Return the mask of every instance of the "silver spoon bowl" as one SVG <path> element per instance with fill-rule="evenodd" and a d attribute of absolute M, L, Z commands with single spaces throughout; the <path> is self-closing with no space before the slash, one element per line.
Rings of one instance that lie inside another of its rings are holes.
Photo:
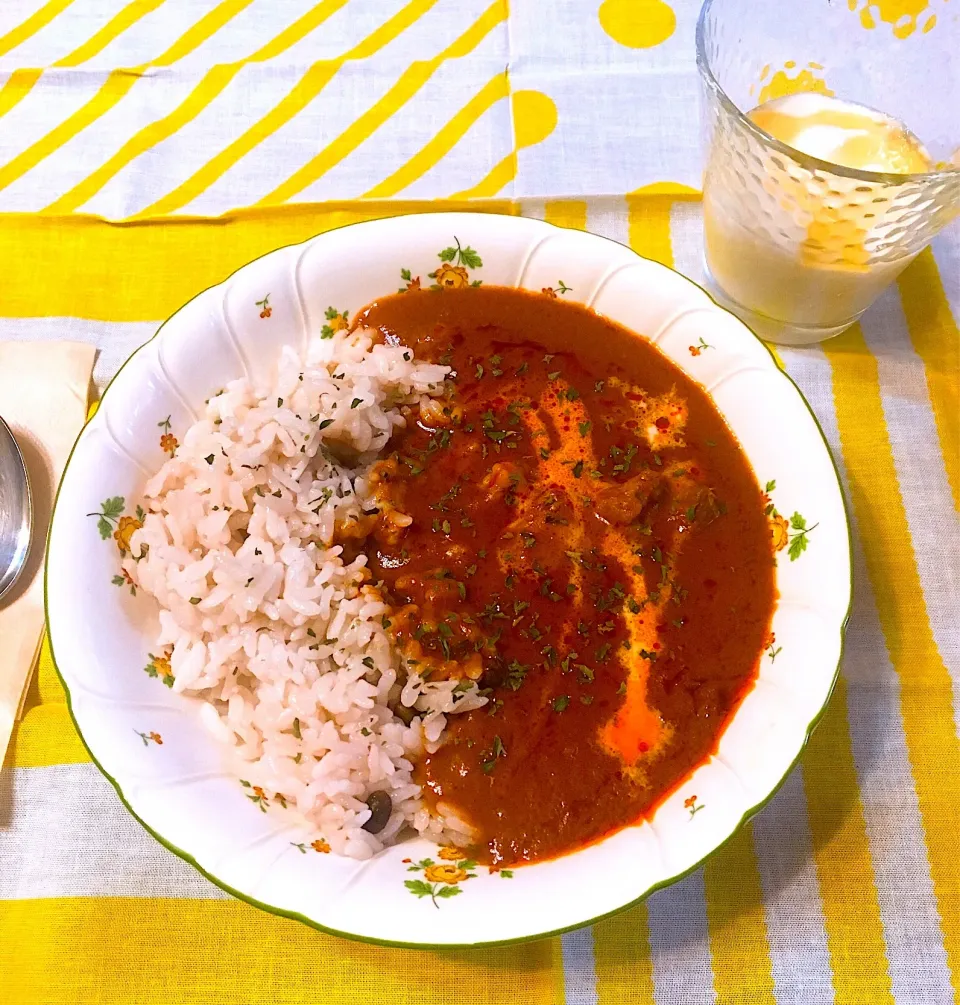
<path fill-rule="evenodd" d="M 33 512 L 30 485 L 23 457 L 14 437 L 6 423 L 0 417 L 0 599 L 12 587 L 26 563 L 31 539 Z"/>

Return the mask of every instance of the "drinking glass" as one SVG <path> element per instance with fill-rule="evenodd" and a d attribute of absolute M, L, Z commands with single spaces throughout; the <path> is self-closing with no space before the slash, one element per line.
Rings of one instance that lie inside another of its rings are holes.
<path fill-rule="evenodd" d="M 787 4 L 752 0 L 705 0 L 697 27 L 696 44 L 701 83 L 704 156 L 703 208 L 707 283 L 716 299 L 736 313 L 763 338 L 785 344 L 810 344 L 836 335 L 858 319 L 880 293 L 960 210 L 960 16 L 941 0 L 804 0 Z M 749 119 L 747 113 L 762 102 L 799 91 L 815 91 L 860 104 L 898 120 L 924 144 L 935 165 L 929 172 L 900 175 L 848 168 L 808 156 L 773 138 Z"/>

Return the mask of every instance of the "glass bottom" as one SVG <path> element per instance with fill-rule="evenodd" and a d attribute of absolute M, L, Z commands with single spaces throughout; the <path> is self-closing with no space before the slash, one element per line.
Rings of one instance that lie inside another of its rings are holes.
<path fill-rule="evenodd" d="M 717 303 L 738 317 L 757 335 L 765 341 L 780 345 L 797 346 L 810 345 L 825 341 L 840 334 L 857 321 L 860 315 L 848 319 L 838 324 L 826 325 L 805 325 L 775 319 L 747 307 L 728 295 L 714 278 L 704 257 L 703 263 L 704 281 L 707 290 Z"/>

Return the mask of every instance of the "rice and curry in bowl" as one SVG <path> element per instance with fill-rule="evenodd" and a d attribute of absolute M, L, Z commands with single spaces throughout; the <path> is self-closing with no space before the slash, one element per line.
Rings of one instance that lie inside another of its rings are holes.
<path fill-rule="evenodd" d="M 531 876 L 604 853 L 619 856 L 623 838 L 648 842 L 634 886 L 595 898 L 602 910 L 624 905 L 702 859 L 776 785 L 822 707 L 834 679 L 829 644 L 820 676 L 788 680 L 774 631 L 793 633 L 806 615 L 777 624 L 808 584 L 791 569 L 813 540 L 837 543 L 838 489 L 818 521 L 783 517 L 772 500 L 776 480 L 757 480 L 758 426 L 737 416 L 726 383 L 784 378 L 754 353 L 746 365 L 729 337 L 728 317 L 702 297 L 661 318 L 656 344 L 617 322 L 616 283 L 635 268 L 619 260 L 603 271 L 608 242 L 573 234 L 596 258 L 595 309 L 572 299 L 566 283 L 540 286 L 532 265 L 554 239 L 536 229 L 523 289 L 475 278 L 481 257 L 458 239 L 449 277 L 435 270 L 431 289 L 404 270 L 402 291 L 374 297 L 353 313 L 307 304 L 302 332 L 252 327 L 277 320 L 278 295 L 256 296 L 257 322 L 231 322 L 241 270 L 224 297 L 227 336 L 238 346 L 244 372 L 218 378 L 188 419 L 160 418 L 162 455 L 134 478 L 117 581 L 131 591 L 138 618 L 149 606 L 148 671 L 156 694 L 219 741 L 219 759 L 244 799 L 233 829 L 271 825 L 226 858 L 188 853 L 235 892 L 341 932 L 400 942 L 364 919 L 340 921 L 304 905 L 301 873 L 318 851 L 328 872 L 339 862 L 399 862 L 407 891 L 437 907 L 473 878 Z M 542 902 L 540 921 L 516 914 L 512 938 L 588 920 L 574 904 L 559 911 Z M 710 392 L 677 361 L 677 338 L 692 361 L 711 352 L 722 364 Z M 336 233 L 285 253 L 304 302 L 310 298 L 304 261 Z M 243 847 L 275 848 L 285 866 L 261 866 L 247 889 Z M 426 941 L 484 943 L 464 917 Z M 711 822 L 687 831 L 670 821 L 700 822 L 707 785 L 728 790 L 726 807 L 711 795 Z M 153 828 L 170 814 L 166 793 L 140 814 Z M 161 372 L 187 372 L 162 354 L 180 333 L 160 333 Z M 267 897 L 260 890 L 286 869 L 290 892 Z M 592 888 L 582 888 L 583 910 L 599 915 Z M 707 783 L 705 769 L 743 779 Z M 818 441 L 808 445 L 815 467 L 826 451 Z M 839 590 L 834 619 L 840 628 L 846 612 Z M 783 757 L 763 755 L 763 744 L 782 747 Z M 349 230 L 403 226 L 388 220 Z M 51 562 L 61 553 L 55 520 Z M 81 729 L 88 714 L 74 701 Z M 753 701 L 761 714 L 738 714 Z M 700 338 L 685 334 L 692 317 Z"/>

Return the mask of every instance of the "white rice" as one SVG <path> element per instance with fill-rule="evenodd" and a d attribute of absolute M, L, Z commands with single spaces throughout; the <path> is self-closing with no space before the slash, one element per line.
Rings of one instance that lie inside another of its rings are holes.
<path fill-rule="evenodd" d="M 428 684 L 406 669 L 386 629 L 390 611 L 371 582 L 364 554 L 345 565 L 333 532 L 377 507 L 366 478 L 395 428 L 442 391 L 448 368 L 417 361 L 407 348 L 373 343 L 368 331 L 313 340 L 304 359 L 285 347 L 273 383 L 264 389 L 239 379 L 208 401 L 203 416 L 187 430 L 175 454 L 144 486 L 144 525 L 133 535 L 124 567 L 136 584 L 159 601 L 160 630 L 156 645 L 170 658 L 174 690 L 206 698 L 202 712 L 209 727 L 235 753 L 238 774 L 262 809 L 290 814 L 337 853 L 366 859 L 409 827 L 435 840 L 465 844 L 469 828 L 453 816 L 437 819 L 427 812 L 412 774 L 415 761 L 439 745 L 448 715 L 485 704 L 474 683 L 449 680 Z M 361 829 L 372 814 L 365 801 L 377 789 L 389 794 L 393 808 L 388 824 L 376 836 Z M 348 469 L 323 444 L 332 443 L 339 457 L 347 446 L 360 455 Z M 406 725 L 391 711 L 401 704 L 423 713 Z"/>

